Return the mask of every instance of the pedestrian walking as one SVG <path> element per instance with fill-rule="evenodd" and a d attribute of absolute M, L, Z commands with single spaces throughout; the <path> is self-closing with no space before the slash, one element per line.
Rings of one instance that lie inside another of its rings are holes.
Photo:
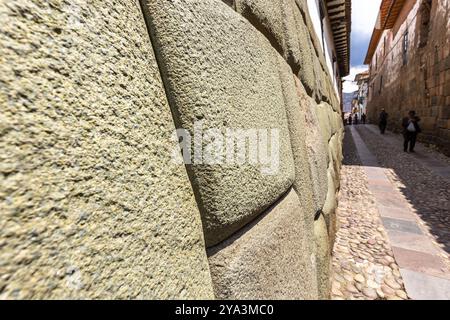
<path fill-rule="evenodd" d="M 364 112 L 361 117 L 362 123 L 365 124 L 366 124 L 366 115 Z"/>
<path fill-rule="evenodd" d="M 358 114 L 355 114 L 354 117 L 354 124 L 357 125 L 358 125 L 358 120 L 359 122 L 358 118 Z"/>
<path fill-rule="evenodd" d="M 388 112 L 387 114 L 384 108 L 382 108 L 379 117 L 379 126 L 380 132 L 381 134 L 385 134 L 385 132 L 387 124 L 388 116 Z"/>
<path fill-rule="evenodd" d="M 353 117 L 351 113 L 348 118 L 349 125 L 352 125 L 352 119 Z"/>
<path fill-rule="evenodd" d="M 415 152 L 414 150 L 417 138 L 417 136 L 421 131 L 419 124 L 420 118 L 416 116 L 416 111 L 410 110 L 407 117 L 403 118 L 402 122 L 404 141 L 404 152 L 407 152 L 409 146 L 409 152 Z"/>

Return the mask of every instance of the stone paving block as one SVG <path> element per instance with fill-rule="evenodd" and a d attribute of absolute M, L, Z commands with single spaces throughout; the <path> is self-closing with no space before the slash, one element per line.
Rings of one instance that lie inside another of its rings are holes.
<path fill-rule="evenodd" d="M 216 297 L 220 299 L 318 299 L 314 247 L 314 241 L 307 237 L 303 217 L 304 213 L 296 193 L 292 190 L 278 202 L 266 213 L 231 237 L 217 246 L 208 249 L 209 259 Z"/>
<path fill-rule="evenodd" d="M 440 257 L 436 255 L 397 247 L 393 242 L 393 250 L 395 258 L 400 268 L 404 268 L 410 270 L 423 273 L 430 275 L 448 279 L 450 281 L 450 274 L 448 268 Z"/>
<path fill-rule="evenodd" d="M 371 158 L 367 158 L 366 155 L 368 155 L 364 152 L 363 151 L 360 155 L 360 157 L 366 167 L 378 167 L 379 165 L 379 164 L 376 159 Z"/>
<path fill-rule="evenodd" d="M 383 191 L 379 190 L 375 190 L 371 189 L 372 192 L 382 206 L 383 205 L 398 208 L 407 208 L 407 201 L 402 194 L 398 191 L 392 186 L 390 190 Z"/>
<path fill-rule="evenodd" d="M 389 207 L 378 204 L 378 210 L 380 214 L 381 217 L 386 217 L 396 219 L 413 221 L 414 222 L 416 221 L 415 216 L 405 208 L 397 208 Z"/>
<path fill-rule="evenodd" d="M 395 193 L 394 188 L 391 193 L 382 192 L 376 191 L 372 191 L 376 197 L 379 204 L 385 206 L 399 209 L 406 208 L 406 204 L 405 200 Z"/>
<path fill-rule="evenodd" d="M 0 28 L 0 104 L 2 109 L 0 117 L 0 208 L 1 216 L 0 241 L 0 299 L 213 299 L 213 292 L 204 245 L 200 216 L 185 168 L 172 162 L 171 155 L 178 145 L 170 139 L 175 128 L 143 17 L 137 2 L 121 0 L 92 1 L 32 1 L 0 1 L 0 14 L 2 21 Z"/>
<path fill-rule="evenodd" d="M 381 193 L 392 192 L 393 189 L 392 184 L 385 180 L 377 180 L 375 183 L 371 181 L 368 185 L 370 191 L 374 193 Z"/>
<path fill-rule="evenodd" d="M 430 240 L 429 238 L 424 235 L 419 235 L 414 233 L 404 232 L 393 230 L 387 230 L 391 243 L 397 247 L 405 249 L 417 251 L 430 254 L 439 254 L 439 252 L 435 246 Z"/>
<path fill-rule="evenodd" d="M 389 230 L 405 232 L 417 234 L 423 234 L 416 222 L 412 221 L 403 220 L 399 219 L 395 219 L 387 217 L 382 217 L 383 224 L 385 228 Z"/>
<path fill-rule="evenodd" d="M 364 169 L 368 179 L 369 179 L 369 185 L 373 183 L 380 183 L 385 182 L 389 183 L 389 181 L 386 176 L 383 168 L 375 167 L 367 167 L 367 165 Z M 363 158 L 360 152 L 360 158 L 365 159 Z M 376 162 L 376 163 L 378 167 L 378 162 Z M 370 158 L 365 158 L 368 159 Z"/>
<path fill-rule="evenodd" d="M 450 300 L 450 281 L 442 278 L 426 275 L 425 274 L 401 268 L 400 271 L 403 278 L 405 282 L 405 286 L 409 295 L 411 299 L 418 300 Z"/>
<path fill-rule="evenodd" d="M 259 215 L 288 190 L 293 183 L 295 174 L 282 87 L 277 66 L 277 53 L 266 38 L 243 17 L 220 0 L 182 0 L 174 2 L 163 0 L 145 1 L 144 11 L 150 26 L 150 30 L 177 127 L 187 129 L 193 135 L 195 122 L 203 119 L 203 130 L 214 129 L 224 134 L 227 128 L 236 129 L 277 129 L 279 133 L 279 164 L 272 175 L 264 174 L 264 170 L 268 165 L 248 163 L 241 165 L 189 165 L 188 169 L 202 216 L 206 242 L 209 247 L 220 242 Z M 203 148 L 208 143 L 203 140 Z"/>

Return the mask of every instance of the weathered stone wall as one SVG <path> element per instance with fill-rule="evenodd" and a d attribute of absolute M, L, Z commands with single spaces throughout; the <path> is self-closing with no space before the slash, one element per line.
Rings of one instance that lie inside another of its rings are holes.
<path fill-rule="evenodd" d="M 171 139 L 174 125 L 142 13 L 135 2 L 126 0 L 86 1 L 35 1 L 22 0 L 0 2 L 1 29 L 0 36 L 0 118 L 0 298 L 212 298 L 213 294 L 199 214 L 185 168 L 171 163 L 171 152 L 175 144 Z"/>
<path fill-rule="evenodd" d="M 140 2 L 113 0 L 91 3 L 80 1 L 20 1 L 0 3 L 0 15 L 5 23 L 0 28 L 0 103 L 1 107 L 0 152 L 0 298 L 249 298 L 308 299 L 327 298 L 329 294 L 330 253 L 335 227 L 336 194 L 338 190 L 343 130 L 339 103 L 305 4 L 302 0 L 253 1 L 185 0 L 144 0 Z M 172 135 L 175 128 L 185 128 L 194 133 L 194 121 L 201 121 L 204 129 L 279 129 L 280 169 L 276 174 L 264 175 L 259 164 L 231 165 L 176 165 L 171 159 L 175 144 Z"/>
<path fill-rule="evenodd" d="M 375 68 L 376 55 L 372 61 L 371 82 L 368 105 L 368 114 L 371 121 L 376 122 L 378 114 L 383 107 L 390 115 L 389 128 L 397 132 L 401 132 L 401 119 L 406 116 L 409 110 L 415 110 L 422 120 L 421 125 L 424 131 L 419 137 L 422 141 L 437 146 L 445 153 L 450 155 L 450 2 L 446 0 L 433 0 L 430 12 L 425 8 L 423 0 L 411 1 L 406 3 L 397 25 L 391 30 L 385 31 L 386 43 L 386 51 L 383 55 L 383 39 L 381 39 L 377 52 L 379 68 Z M 403 56 L 403 38 L 406 31 L 408 31 L 408 47 L 405 64 Z"/>

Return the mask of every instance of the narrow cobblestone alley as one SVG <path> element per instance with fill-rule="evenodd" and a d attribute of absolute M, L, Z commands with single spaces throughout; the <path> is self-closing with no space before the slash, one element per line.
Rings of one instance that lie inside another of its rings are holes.
<path fill-rule="evenodd" d="M 448 161 L 446 157 L 421 145 L 418 149 L 418 154 L 403 153 L 400 138 L 392 133 L 380 137 L 373 125 L 347 127 L 344 142 L 344 160 L 341 176 L 341 186 L 338 213 L 338 229 L 333 255 L 332 299 L 407 299 L 448 298 L 450 294 L 450 277 L 448 257 L 449 247 L 449 182 L 447 177 Z"/>

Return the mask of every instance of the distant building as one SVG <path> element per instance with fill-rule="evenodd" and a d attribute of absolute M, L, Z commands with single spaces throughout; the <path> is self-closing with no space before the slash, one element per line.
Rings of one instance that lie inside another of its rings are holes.
<path fill-rule="evenodd" d="M 400 120 L 407 114 L 408 110 L 415 110 L 422 119 L 421 123 L 423 130 L 420 140 L 436 145 L 446 154 L 450 154 L 450 0 L 383 0 L 381 4 L 378 18 L 372 36 L 365 61 L 370 67 L 369 89 L 367 106 L 369 119 L 376 120 L 381 108 L 385 108 L 390 115 L 388 124 L 388 128 L 398 132 L 401 128 Z"/>
<path fill-rule="evenodd" d="M 361 118 L 362 114 L 367 114 L 367 98 L 369 82 L 369 72 L 367 69 L 367 71 L 357 74 L 355 78 L 355 82 L 357 83 L 358 87 L 358 92 L 357 90 L 356 95 L 357 113 Z"/>
<path fill-rule="evenodd" d="M 346 113 L 351 113 L 353 110 L 353 103 L 355 95 L 357 91 L 353 92 L 347 93 L 343 93 L 343 112 Z"/>

